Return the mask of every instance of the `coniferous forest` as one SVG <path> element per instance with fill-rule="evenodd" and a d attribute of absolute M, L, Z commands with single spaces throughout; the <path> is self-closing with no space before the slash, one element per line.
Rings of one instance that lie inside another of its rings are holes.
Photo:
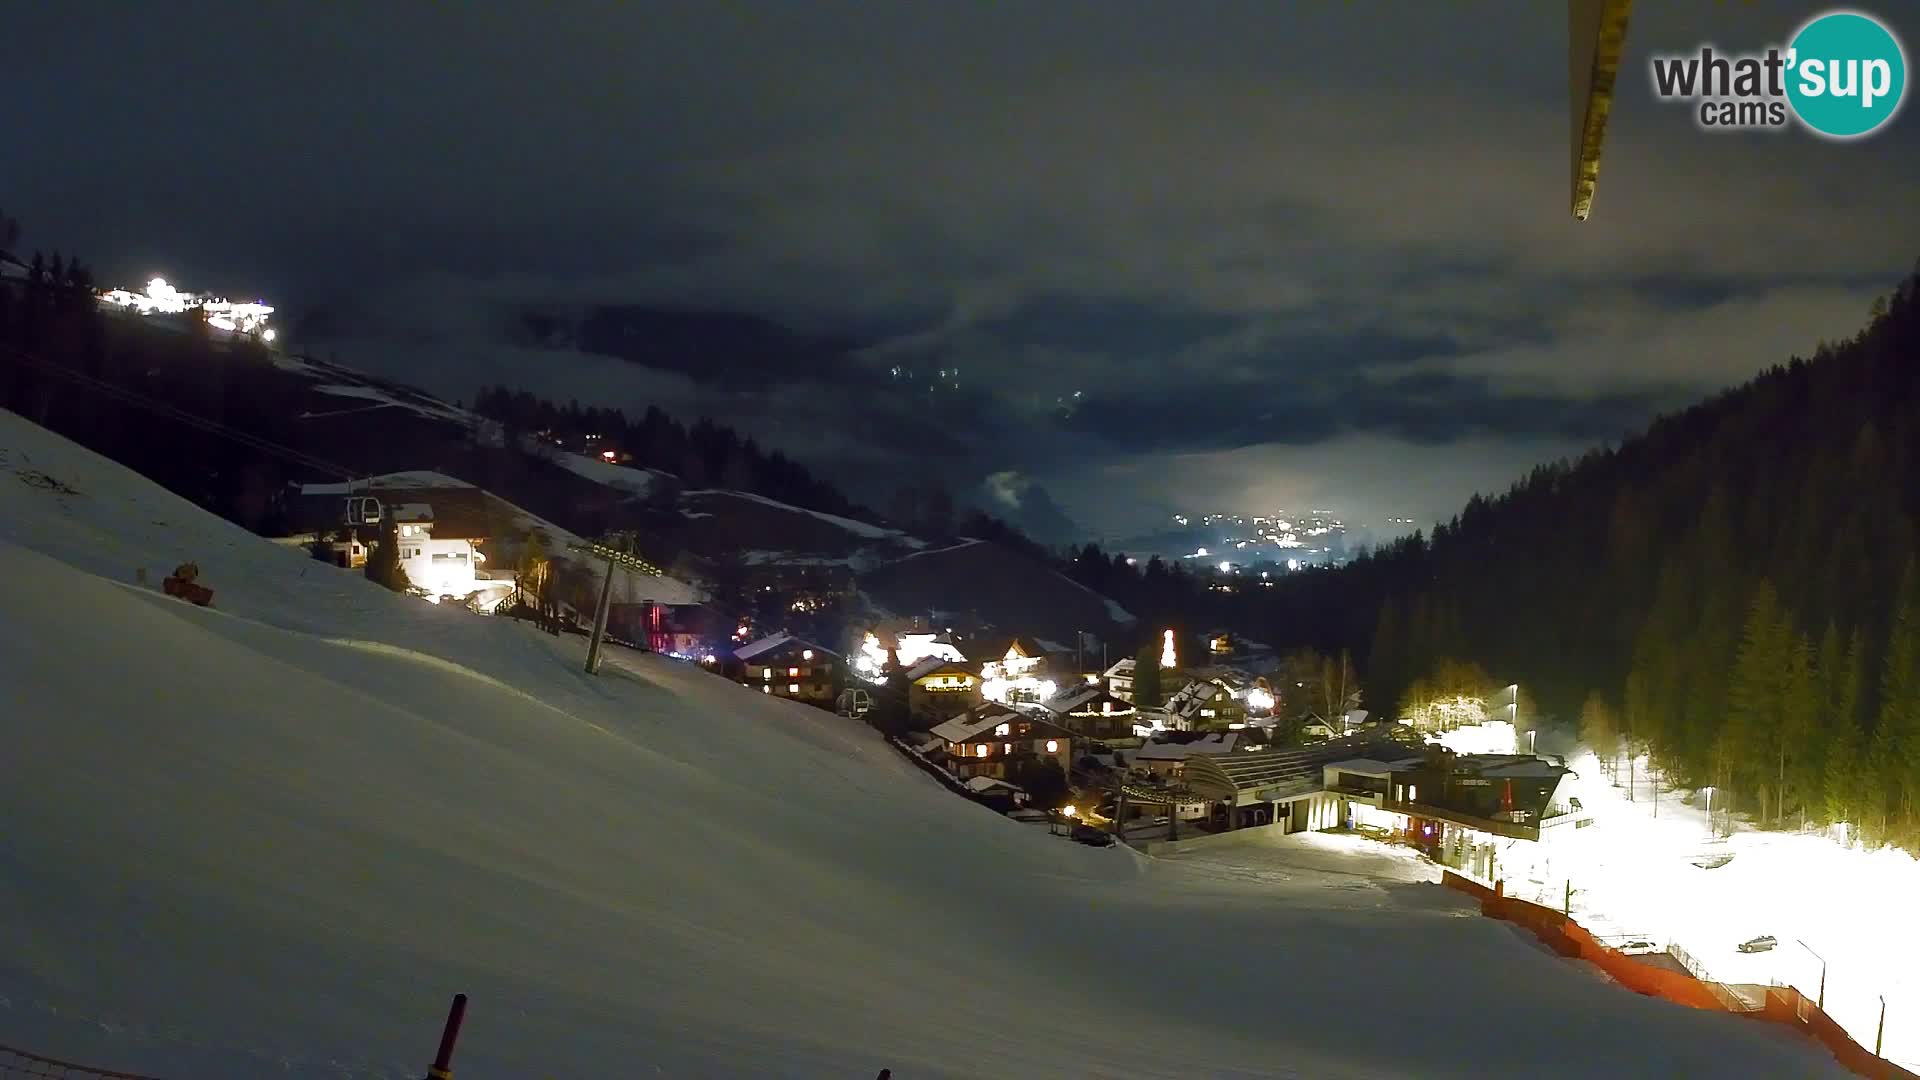
<path fill-rule="evenodd" d="M 1647 752 L 1683 786 L 1715 785 L 1764 825 L 1846 822 L 1869 841 L 1920 845 L 1920 382 L 1920 273 L 1876 303 L 1858 335 L 1770 369 L 1748 383 L 1655 423 L 1641 436 L 1572 461 L 1540 466 L 1502 497 L 1473 499 L 1459 516 L 1424 535 L 1399 540 L 1341 570 L 1301 576 L 1246 612 L 1284 640 L 1290 625 L 1312 644 L 1364 650 L 1370 704 L 1379 709 L 1439 664 L 1477 662 L 1502 684 L 1519 681 L 1549 714 L 1581 722 L 1591 742 Z"/>
<path fill-rule="evenodd" d="M 1475 497 L 1451 521 L 1384 546 L 1342 568 L 1290 575 L 1274 588 L 1224 594 L 1155 560 L 1134 563 L 1090 545 L 1067 560 L 1064 570 L 1158 626 L 1229 625 L 1283 647 L 1353 652 L 1361 660 L 1368 709 L 1401 716 L 1421 687 L 1450 682 L 1449 671 L 1485 671 L 1489 690 L 1517 682 L 1525 709 L 1579 725 L 1596 748 L 1648 754 L 1679 785 L 1714 786 L 1767 826 L 1846 822 L 1864 840 L 1920 849 L 1920 448 L 1920 272 L 1874 303 L 1859 334 L 1768 369 L 1753 380 L 1651 424 L 1642 435 L 1573 460 L 1540 465 L 1500 497 Z"/>

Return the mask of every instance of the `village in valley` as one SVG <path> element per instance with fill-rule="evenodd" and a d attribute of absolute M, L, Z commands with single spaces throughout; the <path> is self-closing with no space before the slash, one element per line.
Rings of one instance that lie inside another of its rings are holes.
<path fill-rule="evenodd" d="M 916 763 L 961 795 L 1076 841 L 1101 847 L 1120 841 L 1154 854 L 1266 835 L 1339 830 L 1417 847 L 1434 860 L 1491 881 L 1513 840 L 1533 844 L 1590 823 L 1568 781 L 1572 774 L 1562 761 L 1509 752 L 1461 753 L 1429 738 L 1464 721 L 1435 709 L 1419 724 L 1379 721 L 1358 705 L 1362 696 L 1350 664 L 1311 656 L 1284 657 L 1221 628 L 1184 640 L 1170 628 L 1149 648 L 1105 664 L 1103 643 L 1065 643 L 982 628 L 967 634 L 921 617 L 864 627 L 850 648 L 781 632 L 698 657 L 748 689 L 791 698 L 869 721 Z M 1480 725 L 1510 738 L 1513 726 L 1496 720 Z M 674 647 L 710 648 L 683 637 Z"/>
<path fill-rule="evenodd" d="M 99 291 L 99 310 L 152 329 L 178 322 L 241 359 L 296 381 L 319 403 L 296 418 L 319 430 L 373 415 L 393 446 L 396 421 L 441 432 L 422 463 L 447 460 L 449 435 L 477 473 L 512 474 L 501 493 L 431 467 L 322 481 L 290 468 L 285 487 L 259 493 L 258 531 L 452 612 L 524 618 L 553 633 L 594 633 L 597 646 L 665 654 L 758 693 L 866 724 L 952 794 L 1075 842 L 1161 853 L 1300 832 L 1344 832 L 1417 849 L 1433 860 L 1487 882 L 1540 862 L 1542 842 L 1591 824 L 1565 760 L 1522 753 L 1521 693 L 1471 669 L 1420 691 L 1395 719 L 1373 713 L 1352 660 L 1303 650 L 1284 653 L 1229 628 L 1149 628 L 1110 599 L 981 537 L 952 534 L 936 540 L 726 487 L 690 487 L 681 476 L 642 466 L 619 436 L 567 422 L 522 426 L 501 402 L 475 412 L 273 345 L 272 306 L 198 298 L 156 278 L 142 291 Z M 1210 589 L 1230 589 L 1240 568 L 1223 562 Z M 541 501 L 540 509 L 582 529 L 577 533 L 513 500 Z M 1292 536 L 1266 537 L 1256 517 L 1250 537 L 1298 547 Z M 1214 572 L 1205 547 L 1188 559 Z M 1249 525 L 1206 517 L 1201 526 Z"/>
<path fill-rule="evenodd" d="M 453 610 L 526 618 L 553 632 L 600 633 L 608 647 L 665 654 L 753 692 L 870 726 L 916 766 L 960 797 L 1078 843 L 1160 853 L 1300 832 L 1342 832 L 1409 847 L 1485 882 L 1534 865 L 1542 842 L 1590 824 L 1565 760 L 1518 752 L 1521 696 L 1474 670 L 1422 695 L 1405 716 L 1388 720 L 1367 709 L 1361 676 L 1349 658 L 1278 650 L 1226 628 L 1150 630 L 1104 601 L 1094 630 L 1069 629 L 1055 611 L 1036 619 L 1038 627 L 1006 626 L 979 609 L 893 615 L 874 604 L 901 565 L 931 570 L 981 544 L 971 540 L 935 547 L 901 533 L 732 491 L 672 491 L 670 476 L 627 467 L 605 437 L 525 436 L 532 451 L 603 484 L 625 484 L 667 507 L 666 518 L 708 525 L 723 512 L 776 513 L 854 541 L 850 556 L 748 550 L 723 559 L 680 552 L 665 568 L 649 560 L 639 528 L 588 541 L 472 484 L 430 471 L 392 473 L 349 482 L 299 484 L 288 498 L 289 520 L 303 526 L 283 539 L 341 567 L 377 575 L 383 542 L 407 592 Z M 1461 730 L 1480 733 L 1466 743 L 1447 735 Z"/>
<path fill-rule="evenodd" d="M 1056 638 L 996 626 L 977 611 L 875 616 L 846 568 L 760 559 L 741 592 L 750 604 L 724 608 L 690 562 L 666 572 L 632 552 L 584 541 L 462 481 L 422 472 L 390 474 L 358 483 L 303 485 L 296 500 L 320 520 L 345 505 L 340 524 L 289 537 L 342 567 L 365 570 L 388 535 L 409 590 L 433 604 L 534 620 L 553 632 L 601 633 L 608 647 L 665 654 L 756 693 L 866 724 L 953 794 L 1075 842 L 1155 853 L 1300 832 L 1341 832 L 1406 846 L 1483 881 L 1533 866 L 1540 843 L 1589 824 L 1565 760 L 1512 752 L 1519 713 L 1518 686 L 1508 687 L 1506 704 L 1489 704 L 1485 677 L 1467 673 L 1449 692 L 1429 694 L 1399 722 L 1372 716 L 1353 662 L 1306 651 L 1286 655 L 1225 628 L 1149 633 L 1121 622 Z M 591 440 L 565 453 L 576 470 L 617 469 L 617 452 Z M 1482 732 L 1462 753 L 1456 732 Z M 503 520 L 517 541 L 495 537 Z"/>
<path fill-rule="evenodd" d="M 1736 856 L 1752 873 L 1809 856 L 1743 833 L 1713 787 L 1679 791 L 1606 708 L 1550 723 L 1515 680 L 1442 655 L 1405 681 L 1383 710 L 1353 658 L 1297 644 L 1314 636 L 1249 600 L 1295 575 L 1308 584 L 1352 549 L 1344 521 L 1330 513 L 1198 517 L 1152 538 L 1170 555 L 1044 548 L 988 514 L 955 508 L 935 485 L 906 485 L 890 514 L 874 514 L 780 455 L 706 419 L 685 426 L 653 409 L 636 422 L 616 410 L 553 405 L 520 391 L 486 387 L 469 408 L 278 341 L 271 305 L 190 294 L 156 277 L 143 292 L 94 289 L 86 273 L 0 259 L 0 296 L 23 295 L 27 314 L 144 358 L 117 386 L 52 364 L 21 367 L 13 392 L 35 422 L 90 442 L 256 535 L 315 560 L 318 574 L 363 577 L 419 603 L 426 620 L 508 619 L 546 635 L 583 637 L 588 672 L 628 680 L 664 658 L 748 713 L 772 709 L 790 735 L 814 727 L 842 748 L 873 740 L 854 768 L 893 770 L 1045 844 L 1172 860 L 1231 876 L 1289 875 L 1319 851 L 1335 873 L 1439 880 L 1503 911 L 1546 912 L 1596 929 L 1589 951 L 1618 979 L 1681 979 L 1679 992 L 1733 1013 L 1766 1009 L 1772 979 L 1818 988 L 1823 972 L 1775 951 L 1792 913 L 1779 904 L 1732 932 L 1720 926 L 1707 893 L 1678 906 L 1663 873 L 1719 874 Z M 215 553 L 185 552 L 162 591 L 196 605 L 218 607 L 227 569 Z M 1864 998 L 1845 1007 L 1855 1039 L 1874 1023 Z M 203 462 L 224 454 L 229 466 L 210 476 Z"/>

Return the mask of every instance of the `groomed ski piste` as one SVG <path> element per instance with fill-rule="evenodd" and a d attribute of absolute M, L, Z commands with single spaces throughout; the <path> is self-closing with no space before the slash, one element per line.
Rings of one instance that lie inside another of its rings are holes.
<path fill-rule="evenodd" d="M 1404 852 L 1327 837 L 1165 860 L 1072 844 L 953 797 L 858 723 L 751 692 L 688 665 L 617 650 L 599 678 L 581 673 L 582 641 L 411 600 L 254 536 L 11 414 L 0 412 L 0 558 L 8 569 L 0 638 L 0 1043 L 110 1069 L 167 1077 L 414 1078 L 424 1073 L 451 993 L 472 996 L 454 1068 L 460 1078 L 613 1077 L 929 1077 L 1843 1077 L 1824 1050 L 1774 1026 L 1629 994 L 1475 909 Z M 190 559 L 216 594 L 212 610 L 161 595 L 159 577 Z"/>

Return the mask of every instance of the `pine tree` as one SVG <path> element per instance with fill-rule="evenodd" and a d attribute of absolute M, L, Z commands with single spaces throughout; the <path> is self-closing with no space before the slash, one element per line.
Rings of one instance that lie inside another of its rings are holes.
<path fill-rule="evenodd" d="M 1599 691 L 1591 691 L 1583 704 L 1580 716 L 1580 735 L 1585 743 L 1603 763 L 1610 763 L 1617 753 L 1620 736 L 1619 725 L 1611 707 Z"/>
<path fill-rule="evenodd" d="M 1920 573 L 1911 561 L 1904 570 L 1885 649 L 1880 688 L 1880 705 L 1875 741 L 1882 789 L 1896 804 L 1903 827 L 1911 822 L 1916 793 L 1920 793 Z"/>
<path fill-rule="evenodd" d="M 1621 740 L 1628 759 L 1629 772 L 1628 799 L 1633 800 L 1634 784 L 1634 763 L 1645 737 L 1644 733 L 1649 722 L 1652 692 L 1650 678 L 1637 662 L 1626 678 L 1623 694 L 1623 709 L 1620 719 Z"/>
<path fill-rule="evenodd" d="M 364 573 L 368 578 L 396 592 L 405 592 L 411 584 L 404 569 L 400 564 L 397 525 L 389 514 L 384 520 L 380 537 L 374 544 L 369 554 Z"/>
<path fill-rule="evenodd" d="M 1373 688 L 1373 699 L 1382 705 L 1401 704 L 1404 709 L 1408 675 L 1405 636 L 1397 604 L 1390 598 L 1381 604 L 1367 659 L 1367 668 Z"/>
<path fill-rule="evenodd" d="M 1866 741 L 1857 724 L 1849 720 L 1839 720 L 1834 726 L 1824 768 L 1824 808 L 1828 820 L 1836 822 L 1851 822 L 1858 826 L 1868 779 Z"/>
<path fill-rule="evenodd" d="M 1142 649 L 1135 659 L 1135 670 L 1133 684 L 1134 705 L 1138 708 L 1159 708 L 1164 702 L 1163 671 L 1161 664 L 1160 649 L 1156 644 Z"/>
<path fill-rule="evenodd" d="M 1791 651 L 1773 585 L 1763 578 L 1750 605 L 1728 686 L 1726 745 L 1736 776 L 1753 785 L 1761 801 L 1761 820 L 1764 824 L 1769 791 L 1778 796 L 1769 760 L 1778 736 L 1779 719 L 1786 704 L 1786 686 Z"/>
<path fill-rule="evenodd" d="M 1793 635 L 1775 743 L 1775 779 L 1780 811 L 1785 812 L 1788 793 L 1800 804 L 1804 818 L 1819 788 L 1810 781 L 1821 774 L 1821 739 L 1818 733 L 1820 716 L 1823 711 L 1822 695 L 1811 644 L 1804 635 Z"/>

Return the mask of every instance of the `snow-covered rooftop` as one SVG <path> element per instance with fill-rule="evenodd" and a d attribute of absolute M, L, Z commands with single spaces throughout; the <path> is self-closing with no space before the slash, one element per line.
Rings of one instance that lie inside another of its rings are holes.
<path fill-rule="evenodd" d="M 747 661 L 784 647 L 794 646 L 812 650 L 830 656 L 839 656 L 831 650 L 782 631 L 770 635 L 736 649 L 734 654 L 739 660 Z"/>
<path fill-rule="evenodd" d="M 982 775 L 971 778 L 964 782 L 964 786 L 969 790 L 979 794 L 983 794 L 999 790 L 1017 792 L 1023 790 L 1019 786 L 1006 781 Z"/>
<path fill-rule="evenodd" d="M 1127 754 L 1131 759 L 1141 761 L 1181 761 L 1193 755 L 1214 755 L 1232 753 L 1239 740 L 1239 732 L 1208 733 L 1205 737 L 1183 743 L 1169 742 L 1148 742 Z"/>
<path fill-rule="evenodd" d="M 1183 686 L 1167 699 L 1164 709 L 1170 714 L 1183 717 L 1192 717 L 1211 704 L 1217 696 L 1230 692 L 1217 683 L 1207 680 L 1194 680 Z"/>
<path fill-rule="evenodd" d="M 1536 758 L 1500 762 L 1483 766 L 1480 774 L 1485 777 L 1508 778 L 1552 779 L 1564 775 L 1571 770 L 1557 764 Z"/>
<path fill-rule="evenodd" d="M 915 681 L 949 667 L 967 671 L 965 663 L 940 656 L 928 656 L 914 664 L 905 671 L 904 676 L 908 681 Z"/>
<path fill-rule="evenodd" d="M 1012 725 L 1021 722 L 1023 718 L 1010 712 L 999 710 L 985 710 L 975 713 L 965 713 L 950 719 L 931 729 L 931 733 L 950 743 L 960 743 L 968 741 L 1003 724 Z"/>
<path fill-rule="evenodd" d="M 1335 772 L 1346 772 L 1368 777 L 1383 778 L 1418 766 L 1420 762 L 1418 758 L 1393 761 L 1384 761 L 1372 758 L 1351 758 L 1325 764 L 1324 769 Z"/>

